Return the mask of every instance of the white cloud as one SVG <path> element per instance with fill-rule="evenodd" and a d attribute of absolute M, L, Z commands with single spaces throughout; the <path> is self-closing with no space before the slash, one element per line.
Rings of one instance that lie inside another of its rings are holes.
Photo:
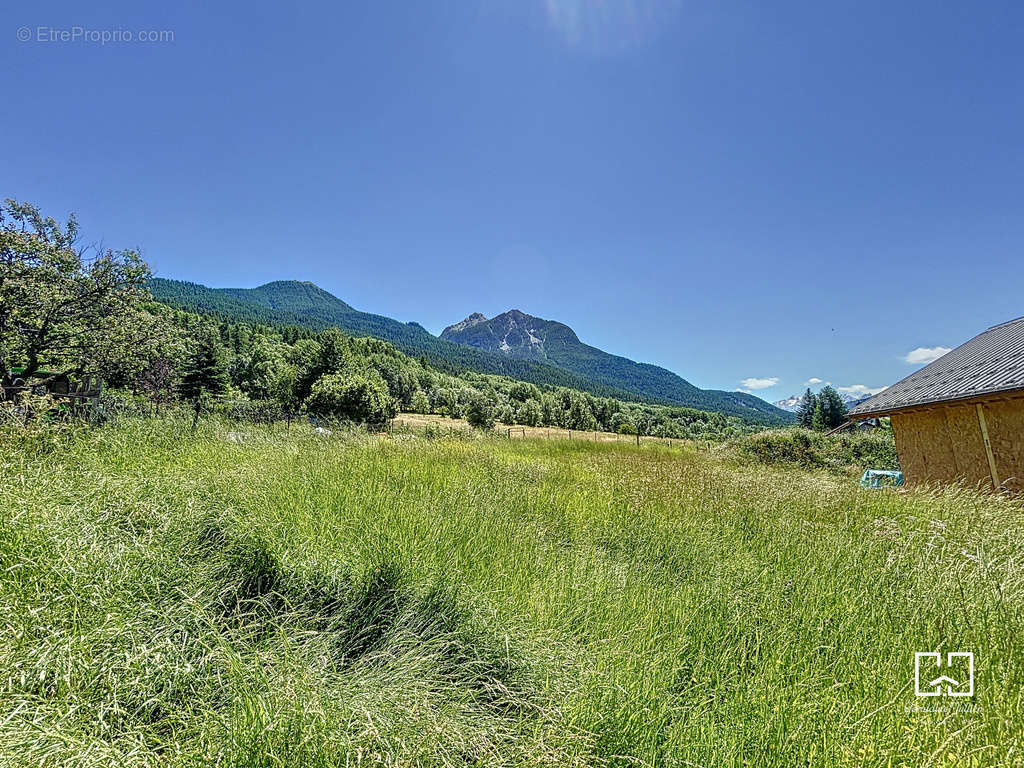
<path fill-rule="evenodd" d="M 862 384 L 854 384 L 856 385 L 844 386 L 840 386 L 836 387 L 837 391 L 855 396 L 860 397 L 867 395 L 875 395 L 887 388 L 886 386 L 875 388 L 868 387 Z"/>
<path fill-rule="evenodd" d="M 766 377 L 762 378 L 754 377 L 748 377 L 740 381 L 741 391 L 747 391 L 758 390 L 770 388 L 778 384 L 780 379 L 777 377 Z"/>
<path fill-rule="evenodd" d="M 916 365 L 921 364 L 929 364 L 951 351 L 951 347 L 937 346 L 932 348 L 922 347 L 916 348 L 905 355 L 903 359 L 907 363 Z"/>
<path fill-rule="evenodd" d="M 810 386 L 814 385 L 821 384 L 823 380 L 817 377 L 812 377 L 803 384 L 806 386 Z"/>

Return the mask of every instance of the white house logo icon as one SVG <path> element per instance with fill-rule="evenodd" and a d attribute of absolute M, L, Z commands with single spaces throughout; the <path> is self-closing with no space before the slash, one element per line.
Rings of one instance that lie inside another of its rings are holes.
<path fill-rule="evenodd" d="M 933 697 L 945 695 L 949 697 L 970 697 L 974 695 L 974 659 L 973 652 L 947 652 L 946 663 L 943 668 L 943 658 L 941 652 L 916 652 L 915 657 L 915 695 L 919 697 Z M 951 674 L 945 674 L 948 669 Z M 961 660 L 966 660 L 966 665 Z"/>

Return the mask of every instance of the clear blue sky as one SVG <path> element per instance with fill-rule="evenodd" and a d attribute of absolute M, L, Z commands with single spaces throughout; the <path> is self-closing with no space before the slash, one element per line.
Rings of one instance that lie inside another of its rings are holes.
<path fill-rule="evenodd" d="M 1024 314 L 1024 7 L 1017 3 L 852 2 L 806 3 L 513 0 L 478 2 L 245 3 L 42 2 L 8 7 L 0 31 L 0 64 L 6 80 L 0 194 L 36 202 L 55 217 L 76 211 L 88 237 L 111 247 L 139 247 L 159 275 L 219 286 L 251 286 L 283 277 L 312 280 L 358 308 L 420 322 L 434 332 L 476 310 L 490 316 L 513 307 L 572 325 L 583 340 L 613 352 L 667 366 L 702 387 L 736 389 L 745 378 L 779 381 L 755 392 L 770 400 L 797 392 L 811 376 L 843 386 L 881 387 L 915 370 L 901 358 L 918 347 L 954 346 L 990 325 Z M 173 43 L 52 39 L 78 25 L 81 36 L 168 29 Z"/>

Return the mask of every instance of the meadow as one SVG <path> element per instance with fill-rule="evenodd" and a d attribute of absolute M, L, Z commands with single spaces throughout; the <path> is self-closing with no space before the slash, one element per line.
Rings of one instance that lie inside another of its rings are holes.
<path fill-rule="evenodd" d="M 0 766 L 361 766 L 365 765 L 866 766 L 1024 766 L 1022 504 L 964 489 L 870 492 L 836 473 L 759 465 L 691 446 L 498 438 L 466 434 L 316 435 L 307 427 L 235 427 L 208 419 L 191 435 L 187 419 L 138 420 L 74 434 L 0 434 Z M 973 650 L 976 694 L 972 699 L 915 699 L 914 652 Z"/>

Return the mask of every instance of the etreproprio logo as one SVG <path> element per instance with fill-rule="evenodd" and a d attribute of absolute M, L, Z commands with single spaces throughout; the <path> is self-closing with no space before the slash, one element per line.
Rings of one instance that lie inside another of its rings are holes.
<path fill-rule="evenodd" d="M 940 652 L 915 652 L 915 696 L 920 697 L 972 697 L 974 693 L 974 652 L 947 652 L 945 660 Z"/>

